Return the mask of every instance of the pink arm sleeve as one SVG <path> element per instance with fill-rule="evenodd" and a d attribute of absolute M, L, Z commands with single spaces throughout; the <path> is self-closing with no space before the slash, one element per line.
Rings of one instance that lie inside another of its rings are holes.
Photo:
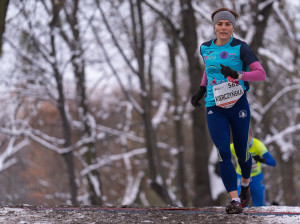
<path fill-rule="evenodd" d="M 257 61 L 250 64 L 249 67 L 251 71 L 247 72 L 244 71 L 243 73 L 242 80 L 245 81 L 261 81 L 265 80 L 266 76 L 266 74 L 262 66 L 259 61 Z"/>
<path fill-rule="evenodd" d="M 207 84 L 207 79 L 206 70 L 204 70 L 204 71 L 201 84 L 200 86 L 205 86 L 206 88 Z"/>

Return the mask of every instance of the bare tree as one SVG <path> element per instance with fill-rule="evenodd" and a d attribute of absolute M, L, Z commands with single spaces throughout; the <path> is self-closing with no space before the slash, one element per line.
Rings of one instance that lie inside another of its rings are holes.
<path fill-rule="evenodd" d="M 180 96 L 178 92 L 179 90 L 178 77 L 178 73 L 176 63 L 176 59 L 178 48 L 178 43 L 177 36 L 171 33 L 169 37 L 171 40 L 168 45 L 169 51 L 170 62 L 172 73 L 173 92 L 174 106 L 174 115 L 173 113 L 174 119 L 175 131 L 176 141 L 176 145 L 178 149 L 177 162 L 178 165 L 177 170 L 177 186 L 180 200 L 183 206 L 187 205 L 186 176 L 185 175 L 184 142 L 183 123 L 184 105 L 180 105 Z"/>
<path fill-rule="evenodd" d="M 63 4 L 63 8 L 71 31 L 71 37 L 61 30 L 62 37 L 66 43 L 70 50 L 71 54 L 71 63 L 72 65 L 76 83 L 76 101 L 78 106 L 78 110 L 79 116 L 84 128 L 83 134 L 89 141 L 85 143 L 80 147 L 87 148 L 83 155 L 85 164 L 83 165 L 86 167 L 91 166 L 96 163 L 95 134 L 95 130 L 92 129 L 95 127 L 95 121 L 94 117 L 90 113 L 88 107 L 88 100 L 86 92 L 86 79 L 85 68 L 84 51 L 82 45 L 83 40 L 80 37 L 80 25 L 78 22 L 79 0 L 77 0 L 72 2 L 72 4 Z M 89 198 L 92 204 L 97 205 L 102 205 L 102 197 L 101 183 L 99 174 L 98 170 L 92 169 L 87 174 Z"/>
<path fill-rule="evenodd" d="M 186 111 L 186 105 L 187 101 L 182 101 L 181 92 L 180 94 L 182 88 L 180 88 L 178 67 L 176 61 L 179 55 L 179 46 L 178 33 L 174 31 L 166 21 L 166 20 L 161 20 L 161 16 L 158 13 L 158 20 L 162 21 L 163 27 L 167 38 L 170 66 L 172 77 L 172 90 L 170 90 L 172 96 L 174 108 L 173 114 L 174 126 L 174 135 L 176 139 L 176 147 L 178 148 L 177 161 L 177 176 L 176 181 L 177 193 L 180 201 L 183 206 L 186 206 L 188 202 L 186 173 L 185 156 L 184 150 L 185 146 L 184 141 L 184 127 L 183 116 Z M 170 3 L 161 3 L 166 5 L 164 7 L 168 15 L 173 15 L 173 3 L 169 2 Z"/>
<path fill-rule="evenodd" d="M 164 169 L 162 169 L 161 160 L 157 146 L 156 133 L 151 120 L 152 115 L 151 92 L 151 78 L 147 83 L 147 78 L 145 60 L 145 40 L 144 21 L 142 10 L 142 3 L 140 0 L 134 1 L 129 2 L 131 25 L 131 29 L 129 33 L 132 35 L 131 38 L 134 57 L 137 63 L 137 68 L 135 69 L 122 50 L 117 41 L 114 33 L 108 23 L 100 3 L 97 0 L 97 4 L 107 28 L 112 36 L 114 42 L 124 59 L 128 64 L 132 71 L 138 78 L 141 91 L 140 97 L 141 107 L 138 111 L 143 120 L 147 150 L 150 180 L 152 189 L 163 199 L 165 203 L 170 204 L 174 203 L 169 194 L 167 186 L 166 186 Z"/>

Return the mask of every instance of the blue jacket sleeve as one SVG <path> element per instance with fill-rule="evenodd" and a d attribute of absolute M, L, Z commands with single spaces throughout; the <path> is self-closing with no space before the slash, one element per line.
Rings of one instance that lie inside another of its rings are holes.
<path fill-rule="evenodd" d="M 269 165 L 270 166 L 276 166 L 276 162 L 272 156 L 269 152 L 265 152 L 267 153 L 263 154 L 263 156 L 266 160 L 265 164 Z"/>

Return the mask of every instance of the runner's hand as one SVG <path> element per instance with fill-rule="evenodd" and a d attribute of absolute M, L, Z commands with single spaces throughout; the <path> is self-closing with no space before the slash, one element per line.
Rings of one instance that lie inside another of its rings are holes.
<path fill-rule="evenodd" d="M 226 79 L 229 75 L 231 78 L 238 79 L 238 73 L 239 72 L 235 71 L 228 66 L 225 66 L 221 64 L 220 63 L 221 67 L 221 72 L 225 77 Z"/>
<path fill-rule="evenodd" d="M 202 99 L 206 92 L 206 87 L 204 86 L 200 86 L 200 88 L 197 93 L 193 95 L 191 100 L 191 104 L 195 107 L 199 106 L 200 108 L 201 104 L 198 102 Z"/>
<path fill-rule="evenodd" d="M 264 163 L 266 162 L 266 159 L 265 158 L 258 155 L 254 155 L 256 156 L 252 156 L 255 160 L 259 162 Z"/>

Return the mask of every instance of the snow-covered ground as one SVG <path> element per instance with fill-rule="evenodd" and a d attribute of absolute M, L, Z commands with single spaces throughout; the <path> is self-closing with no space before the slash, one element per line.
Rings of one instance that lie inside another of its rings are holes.
<path fill-rule="evenodd" d="M 288 223 L 292 224 L 296 223 L 300 223 L 300 207 L 279 206 L 278 206 L 267 206 L 263 207 L 260 207 L 245 209 L 245 213 L 247 210 L 252 211 L 256 211 L 260 212 L 262 217 L 264 217 L 265 223 Z"/>
<path fill-rule="evenodd" d="M 190 208 L 119 208 L 84 207 L 78 208 L 67 207 L 59 208 L 48 208 L 26 207 L 21 207 L 16 208 L 8 207 L 0 207 L 0 223 L 10 224 L 15 223 L 25 224 L 26 223 L 44 224 L 53 223 L 79 223 L 119 223 L 177 223 L 236 223 L 240 224 L 245 223 L 283 223 L 289 224 L 300 223 L 300 207 L 276 206 L 256 207 L 245 209 L 245 213 L 234 215 L 229 215 L 224 212 L 224 207 Z"/>

